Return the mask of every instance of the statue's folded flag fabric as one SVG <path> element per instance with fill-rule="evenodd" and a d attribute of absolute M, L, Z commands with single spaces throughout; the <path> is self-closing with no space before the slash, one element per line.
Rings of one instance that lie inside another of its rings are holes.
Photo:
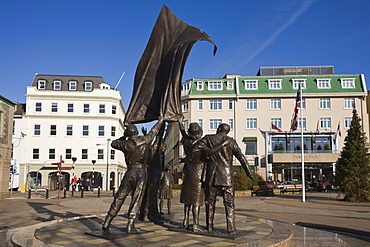
<path fill-rule="evenodd" d="M 193 45 L 200 40 L 210 41 L 214 46 L 214 55 L 216 52 L 217 48 L 214 42 L 206 33 L 199 29 L 186 24 L 177 17 L 165 6 L 163 6 L 153 29 L 145 50 L 138 65 L 135 76 L 133 93 L 129 107 L 125 117 L 125 124 L 140 123 L 149 122 L 155 120 L 160 116 L 169 121 L 176 121 L 178 117 L 182 115 L 180 98 L 181 94 L 181 83 L 183 72 L 187 58 Z"/>

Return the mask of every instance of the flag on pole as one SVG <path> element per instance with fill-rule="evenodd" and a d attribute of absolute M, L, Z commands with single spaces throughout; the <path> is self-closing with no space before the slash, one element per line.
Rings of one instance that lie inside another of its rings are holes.
<path fill-rule="evenodd" d="M 320 125 L 320 119 L 318 119 L 317 124 L 316 130 L 317 134 L 320 134 L 320 127 L 319 129 Z"/>
<path fill-rule="evenodd" d="M 298 125 L 298 121 L 297 121 L 300 105 L 301 107 L 301 85 L 299 85 L 295 102 L 295 107 L 294 109 L 292 118 L 291 123 L 290 132 L 291 132 L 297 129 Z M 302 123 L 301 124 L 302 126 Z"/>
<path fill-rule="evenodd" d="M 271 124 L 271 128 L 278 131 L 279 132 L 283 132 L 280 128 L 273 124 Z"/>
<path fill-rule="evenodd" d="M 340 138 L 342 136 L 340 128 L 340 122 L 338 122 L 337 133 L 339 136 Z"/>
<path fill-rule="evenodd" d="M 338 122 L 338 125 L 337 130 L 334 135 L 334 143 L 336 143 L 338 136 L 341 137 L 342 136 L 341 133 L 340 126 L 340 122 Z"/>

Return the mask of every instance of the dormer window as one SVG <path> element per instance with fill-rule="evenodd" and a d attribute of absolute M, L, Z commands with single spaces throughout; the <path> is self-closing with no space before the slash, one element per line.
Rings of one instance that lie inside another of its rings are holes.
<path fill-rule="evenodd" d="M 101 83 L 100 86 L 101 89 L 110 89 L 110 86 L 106 83 Z"/>
<path fill-rule="evenodd" d="M 211 90 L 223 90 L 223 85 L 222 81 L 209 81 L 208 84 L 208 89 Z"/>
<path fill-rule="evenodd" d="M 70 81 L 69 84 L 69 90 L 77 90 L 77 82 L 75 81 Z"/>
<path fill-rule="evenodd" d="M 53 86 L 54 90 L 61 90 L 61 81 L 54 81 L 54 82 Z"/>
<path fill-rule="evenodd" d="M 330 89 L 331 87 L 331 79 L 329 78 L 319 78 L 321 79 L 316 79 L 317 83 L 317 87 L 320 89 Z"/>
<path fill-rule="evenodd" d="M 306 88 L 306 79 L 292 79 L 293 89 L 297 89 L 299 88 L 299 84 L 303 90 L 304 89 Z"/>
<path fill-rule="evenodd" d="M 46 81 L 44 80 L 39 80 L 38 83 L 38 89 L 45 90 L 46 88 Z"/>
<path fill-rule="evenodd" d="M 85 86 L 84 84 L 85 87 L 85 91 L 92 91 L 92 82 L 85 82 Z"/>
<path fill-rule="evenodd" d="M 342 88 L 355 88 L 355 78 L 341 78 L 340 81 L 341 79 L 341 84 Z"/>
<path fill-rule="evenodd" d="M 282 89 L 282 79 L 268 79 L 269 90 L 270 89 Z"/>
<path fill-rule="evenodd" d="M 198 91 L 203 90 L 203 81 L 198 81 L 197 84 L 197 90 L 200 90 Z"/>
<path fill-rule="evenodd" d="M 227 81 L 227 90 L 233 90 L 234 89 L 234 85 L 233 81 Z"/>

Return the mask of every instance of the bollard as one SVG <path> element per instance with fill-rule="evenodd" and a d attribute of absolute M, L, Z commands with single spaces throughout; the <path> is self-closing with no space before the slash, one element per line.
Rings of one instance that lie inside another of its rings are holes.
<path fill-rule="evenodd" d="M 100 197 L 100 185 L 98 188 L 98 197 Z"/>
<path fill-rule="evenodd" d="M 50 189 L 46 188 L 46 193 L 45 198 L 48 199 L 49 197 L 49 190 Z"/>
<path fill-rule="evenodd" d="M 83 194 L 84 192 L 83 187 L 81 190 L 81 198 L 85 197 L 84 196 Z"/>
<path fill-rule="evenodd" d="M 67 192 L 66 188 L 64 188 L 64 192 L 63 199 L 67 198 L 66 197 L 66 192 Z"/>
<path fill-rule="evenodd" d="M 31 199 L 31 189 L 28 190 L 28 195 L 27 199 Z"/>
<path fill-rule="evenodd" d="M 116 195 L 115 194 L 115 186 L 113 186 L 112 189 L 112 196 Z"/>
<path fill-rule="evenodd" d="M 71 196 L 74 196 L 74 189 L 72 188 Z"/>

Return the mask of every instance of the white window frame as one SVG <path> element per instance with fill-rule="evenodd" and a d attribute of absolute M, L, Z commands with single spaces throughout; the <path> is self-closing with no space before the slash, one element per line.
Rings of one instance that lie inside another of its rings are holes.
<path fill-rule="evenodd" d="M 352 117 L 345 117 L 344 120 L 344 128 L 350 128 L 352 120 Z"/>
<path fill-rule="evenodd" d="M 36 102 L 35 105 L 35 112 L 42 112 L 42 103 L 40 102 Z"/>
<path fill-rule="evenodd" d="M 34 124 L 34 135 L 36 136 L 40 136 L 41 134 L 41 124 Z"/>
<path fill-rule="evenodd" d="M 85 92 L 86 91 L 92 91 L 92 87 L 93 83 L 89 81 L 86 81 L 84 85 Z"/>
<path fill-rule="evenodd" d="M 112 114 L 115 115 L 117 114 L 117 106 L 116 105 L 112 105 Z"/>
<path fill-rule="evenodd" d="M 320 98 L 319 101 L 319 109 L 331 109 L 331 102 L 330 98 Z"/>
<path fill-rule="evenodd" d="M 208 90 L 215 91 L 219 91 L 223 90 L 223 82 L 221 81 L 209 81 L 208 84 Z"/>
<path fill-rule="evenodd" d="M 234 89 L 234 85 L 233 81 L 227 81 L 227 90 L 233 90 Z"/>
<path fill-rule="evenodd" d="M 50 127 L 50 136 L 56 136 L 57 134 L 57 125 L 55 124 L 51 124 Z M 55 129 L 54 127 L 55 125 Z"/>
<path fill-rule="evenodd" d="M 51 104 L 51 112 L 53 113 L 57 113 L 58 111 L 58 103 L 54 103 L 56 102 L 52 103 Z"/>
<path fill-rule="evenodd" d="M 187 101 L 183 102 L 182 103 L 182 112 L 188 112 L 189 110 L 189 102 Z"/>
<path fill-rule="evenodd" d="M 32 157 L 33 160 L 38 160 L 40 157 L 40 149 L 38 148 L 33 148 Z"/>
<path fill-rule="evenodd" d="M 74 91 L 78 90 L 77 89 L 77 81 L 69 81 L 69 90 Z"/>
<path fill-rule="evenodd" d="M 247 99 L 246 102 L 246 110 L 257 110 L 257 99 Z"/>
<path fill-rule="evenodd" d="M 231 130 L 235 129 L 234 128 L 234 119 L 229 119 L 228 121 L 228 125 L 229 125 Z"/>
<path fill-rule="evenodd" d="M 234 100 L 228 100 L 228 110 L 233 110 L 234 106 Z"/>
<path fill-rule="evenodd" d="M 222 125 L 222 119 L 209 119 L 209 130 L 217 130 L 218 127 L 221 123 Z"/>
<path fill-rule="evenodd" d="M 323 129 L 330 129 L 331 127 L 331 118 L 329 117 L 322 117 L 324 118 L 320 118 L 320 128 Z"/>
<path fill-rule="evenodd" d="M 66 125 L 66 136 L 73 136 L 73 125 Z"/>
<path fill-rule="evenodd" d="M 350 109 L 352 110 L 354 108 L 355 104 L 355 99 L 353 98 L 344 98 L 344 109 Z"/>
<path fill-rule="evenodd" d="M 340 78 L 341 82 L 342 89 L 343 88 L 355 88 L 355 78 Z"/>
<path fill-rule="evenodd" d="M 105 109 L 105 107 L 106 109 L 105 104 L 99 104 L 99 114 L 105 114 L 106 113 Z"/>
<path fill-rule="evenodd" d="M 90 113 L 90 104 L 89 103 L 85 103 L 83 106 L 84 108 L 83 109 L 83 113 L 88 114 L 86 113 Z"/>
<path fill-rule="evenodd" d="M 302 127 L 301 122 L 301 118 L 297 118 L 297 129 L 301 129 L 301 125 Z M 302 118 L 303 122 L 302 120 L 303 124 L 303 129 L 304 129 L 308 128 L 305 126 L 307 126 L 307 122 L 306 118 Z"/>
<path fill-rule="evenodd" d="M 258 90 L 258 80 L 244 80 L 244 84 L 245 90 Z"/>
<path fill-rule="evenodd" d="M 188 95 L 188 94 L 190 90 L 190 84 L 188 81 L 187 83 L 183 83 L 182 86 L 182 95 Z"/>
<path fill-rule="evenodd" d="M 198 119 L 198 123 L 201 128 L 203 128 L 203 119 Z"/>
<path fill-rule="evenodd" d="M 53 84 L 53 89 L 56 90 L 61 90 L 62 84 L 63 83 L 59 80 L 55 80 Z"/>
<path fill-rule="evenodd" d="M 271 118 L 270 120 L 271 124 L 273 124 L 279 128 L 281 129 L 282 127 L 282 119 L 280 118 Z"/>
<path fill-rule="evenodd" d="M 306 88 L 306 79 L 292 79 L 293 89 L 297 89 L 299 88 L 299 84 L 301 84 L 301 88 L 304 89 Z"/>
<path fill-rule="evenodd" d="M 281 99 L 270 99 L 270 110 L 281 110 Z"/>
<path fill-rule="evenodd" d="M 257 118 L 247 118 L 246 121 L 246 129 L 257 129 Z"/>
<path fill-rule="evenodd" d="M 203 100 L 198 100 L 198 111 L 203 111 Z"/>
<path fill-rule="evenodd" d="M 99 125 L 98 128 L 98 137 L 104 137 L 105 135 L 105 126 L 103 125 Z"/>
<path fill-rule="evenodd" d="M 316 79 L 317 83 L 317 88 L 320 89 L 330 89 L 331 87 L 331 79 L 329 78 L 318 78 L 320 79 Z"/>
<path fill-rule="evenodd" d="M 82 128 L 82 136 L 89 136 L 89 125 L 83 125 Z"/>
<path fill-rule="evenodd" d="M 197 90 L 199 91 L 203 91 L 204 89 L 204 82 L 202 81 L 197 81 Z"/>
<path fill-rule="evenodd" d="M 46 80 L 38 80 L 37 87 L 37 89 L 41 90 L 45 90 L 46 88 Z"/>
<path fill-rule="evenodd" d="M 306 109 L 306 99 L 304 98 L 303 97 L 299 108 L 302 109 Z"/>
<path fill-rule="evenodd" d="M 72 103 L 67 103 L 67 112 L 69 113 L 73 113 L 74 111 L 74 104 Z"/>
<path fill-rule="evenodd" d="M 83 160 L 87 160 L 88 158 L 88 149 L 81 149 L 81 159 Z"/>
<path fill-rule="evenodd" d="M 282 89 L 282 79 L 268 79 L 268 83 L 269 89 L 275 90 L 279 90 Z"/>
<path fill-rule="evenodd" d="M 213 111 L 223 110 L 222 109 L 222 100 L 209 100 L 209 109 Z"/>

